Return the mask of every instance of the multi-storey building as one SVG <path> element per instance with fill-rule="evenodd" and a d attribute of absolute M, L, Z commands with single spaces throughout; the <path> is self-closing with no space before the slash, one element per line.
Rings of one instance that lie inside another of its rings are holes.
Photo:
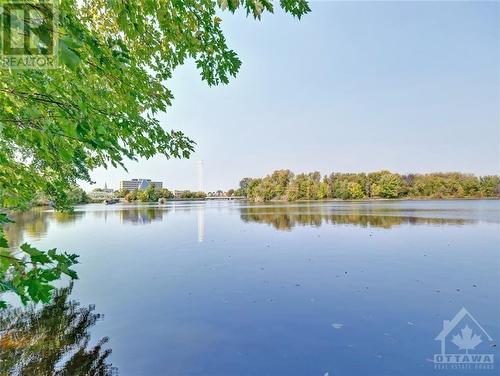
<path fill-rule="evenodd" d="M 157 189 L 162 189 L 163 187 L 163 183 L 161 182 L 154 182 L 150 180 L 152 179 L 131 179 L 133 180 L 125 181 L 121 181 L 120 184 L 120 189 L 125 189 L 131 191 L 137 189 L 143 190 L 147 188 L 151 185 L 152 185 Z"/>

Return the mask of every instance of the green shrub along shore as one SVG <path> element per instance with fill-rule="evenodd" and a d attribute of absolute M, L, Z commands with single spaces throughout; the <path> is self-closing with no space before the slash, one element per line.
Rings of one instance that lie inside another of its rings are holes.
<path fill-rule="evenodd" d="M 318 172 L 294 174 L 289 170 L 278 170 L 263 178 L 245 178 L 241 180 L 239 188 L 232 191 L 234 196 L 244 196 L 253 201 L 260 202 L 275 200 L 285 201 L 308 200 L 337 199 L 399 199 L 406 198 L 425 199 L 468 198 L 500 198 L 500 176 L 496 175 L 486 176 L 478 176 L 456 172 L 446 173 L 411 174 L 403 175 L 386 171 L 367 173 L 333 173 L 323 176 Z"/>

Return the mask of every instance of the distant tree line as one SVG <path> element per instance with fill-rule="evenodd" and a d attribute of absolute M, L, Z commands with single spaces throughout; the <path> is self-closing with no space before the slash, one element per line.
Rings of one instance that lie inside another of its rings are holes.
<path fill-rule="evenodd" d="M 73 206 L 76 205 L 89 203 L 91 201 L 86 192 L 82 188 L 77 185 L 73 185 L 64 191 L 65 199 L 66 202 Z M 55 199 L 49 195 L 43 192 L 39 191 L 34 196 L 33 200 L 29 204 L 29 206 L 46 206 L 54 204 Z"/>
<path fill-rule="evenodd" d="M 402 198 L 477 198 L 500 197 L 500 176 L 495 175 L 478 177 L 474 175 L 454 172 L 446 173 L 412 174 L 403 175 L 384 170 L 370 173 L 333 173 L 323 176 L 318 172 L 294 174 L 289 170 L 278 170 L 263 178 L 245 178 L 241 180 L 239 188 L 233 191 L 235 196 L 244 196 L 254 201 L 287 200 L 285 201 L 306 200 L 337 199 L 356 199 L 379 198 L 391 199 Z"/>
<path fill-rule="evenodd" d="M 176 196 L 169 190 L 165 188 L 161 189 L 158 189 L 151 185 L 146 188 L 147 189 L 141 190 L 136 189 L 130 191 L 126 189 L 121 189 L 117 191 L 117 197 L 122 198 L 129 202 L 139 201 L 142 202 L 156 202 L 160 199 L 172 199 Z M 186 190 L 187 191 L 182 191 L 178 198 L 183 199 L 204 199 L 207 195 L 203 192 L 194 192 Z"/>
<path fill-rule="evenodd" d="M 207 195 L 206 194 L 206 193 L 199 191 L 198 192 L 186 190 L 181 193 L 179 197 L 181 199 L 205 199 Z"/>
<path fill-rule="evenodd" d="M 173 193 L 169 190 L 165 188 L 161 189 L 156 189 L 152 184 L 142 191 L 137 189 L 133 190 L 121 189 L 117 191 L 117 197 L 122 198 L 129 202 L 137 201 L 144 202 L 156 202 L 161 198 L 170 199 L 174 197 Z"/>

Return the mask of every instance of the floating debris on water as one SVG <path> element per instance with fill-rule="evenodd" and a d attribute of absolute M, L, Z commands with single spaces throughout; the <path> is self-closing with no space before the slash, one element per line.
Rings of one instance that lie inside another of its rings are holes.
<path fill-rule="evenodd" d="M 412 322 L 408 321 L 407 324 L 411 326 L 412 326 L 416 325 Z"/>
<path fill-rule="evenodd" d="M 332 323 L 331 327 L 332 326 L 334 329 L 338 329 L 337 330 L 342 328 L 344 325 L 340 323 Z"/>

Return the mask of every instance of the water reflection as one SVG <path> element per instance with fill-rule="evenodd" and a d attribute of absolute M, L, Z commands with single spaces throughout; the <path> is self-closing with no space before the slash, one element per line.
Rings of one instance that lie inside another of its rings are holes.
<path fill-rule="evenodd" d="M 72 213 L 55 212 L 46 208 L 35 208 L 29 211 L 9 213 L 9 218 L 15 222 L 13 223 L 8 223 L 4 228 L 5 233 L 11 247 L 16 248 L 25 241 L 25 236 L 28 236 L 34 240 L 44 238 L 48 231 L 50 222 L 54 222 L 60 225 L 71 224 L 84 217 L 85 213 L 76 211 Z"/>
<path fill-rule="evenodd" d="M 32 375 L 43 376 L 54 375 L 81 376 L 98 375 L 107 376 L 117 374 L 117 369 L 108 362 L 108 358 L 111 353 L 111 349 L 107 348 L 108 337 L 103 338 L 94 345 L 89 347 L 90 337 L 89 330 L 102 316 L 94 312 L 94 306 L 81 307 L 78 302 L 69 299 L 73 286 L 61 289 L 56 292 L 53 302 L 39 309 L 32 307 L 22 309 L 12 308 L 0 312 L 0 375 Z"/>
<path fill-rule="evenodd" d="M 158 221 L 162 221 L 164 216 L 168 213 L 169 209 L 165 208 L 160 209 L 156 207 L 134 207 L 118 211 L 121 223 L 142 224 L 147 224 Z M 100 213 L 108 213 L 106 210 Z"/>
<path fill-rule="evenodd" d="M 199 242 L 203 242 L 205 237 L 205 213 L 204 206 L 199 206 L 197 210 L 197 216 L 198 240 Z"/>
<path fill-rule="evenodd" d="M 83 375 L 90 368 L 103 370 L 104 375 L 112 373 L 110 359 L 124 373 L 132 375 L 293 375 L 353 374 L 358 375 L 429 375 L 435 370 L 425 359 L 440 348 L 435 340 L 444 319 L 450 319 L 463 305 L 472 310 L 494 339 L 498 338 L 498 230 L 500 201 L 445 201 L 439 202 L 342 203 L 338 202 L 252 204 L 243 202 L 171 203 L 164 205 L 89 205 L 78 207 L 74 216 L 60 218 L 52 213 L 25 213 L 18 231 L 27 238 L 47 236 L 44 246 L 63 242 L 82 255 L 78 270 L 82 283 L 73 296 L 84 301 L 97 301 L 108 319 L 91 328 L 93 312 L 78 306 L 28 313 L 16 324 L 16 316 L 0 318 L 0 360 L 0 374 L 27 374 L 40 375 L 51 374 Z M 107 357 L 106 345 L 88 339 L 88 331 L 97 339 L 109 333 L 113 340 L 113 356 Z M 57 221 L 76 222 L 70 231 L 60 231 Z M 363 227 L 392 228 L 386 231 L 365 231 Z M 59 305 L 70 306 L 67 296 Z M 56 373 L 57 364 L 66 371 Z"/>
<path fill-rule="evenodd" d="M 399 215 L 392 213 L 381 211 L 367 211 L 362 209 L 336 210 L 332 211 L 314 206 L 310 207 L 304 206 L 289 207 L 287 206 L 270 207 L 262 206 L 249 207 L 241 207 L 240 216 L 241 220 L 245 222 L 250 222 L 265 223 L 273 227 L 278 230 L 290 230 L 297 226 L 321 226 L 322 224 L 343 225 L 355 225 L 363 227 L 378 227 L 387 229 L 405 224 L 412 225 L 424 224 L 427 225 L 462 225 L 476 222 L 470 219 L 455 218 L 425 217 L 405 215 Z"/>
<path fill-rule="evenodd" d="M 498 210 L 491 204 L 492 209 L 486 210 L 471 202 L 454 202 L 455 207 L 435 207 L 436 203 L 419 202 L 413 203 L 396 202 L 386 203 L 310 203 L 255 205 L 244 203 L 224 203 L 224 207 L 218 203 L 171 202 L 165 205 L 115 205 L 108 207 L 101 205 L 87 205 L 76 208 L 75 213 L 60 213 L 45 209 L 38 209 L 10 215 L 15 222 L 6 226 L 6 234 L 12 248 L 18 247 L 28 237 L 35 240 L 45 237 L 52 222 L 59 226 L 69 225 L 88 216 L 87 220 L 96 220 L 106 223 L 110 220 L 117 221 L 121 224 L 146 225 L 153 223 L 166 221 L 167 216 L 190 214 L 194 224 L 197 228 L 197 240 L 202 243 L 206 236 L 206 216 L 212 209 L 237 211 L 243 223 L 257 222 L 267 224 L 278 230 L 290 230 L 297 226 L 350 225 L 366 227 L 390 228 L 403 225 L 461 225 L 478 223 L 478 220 L 499 223 Z"/>

